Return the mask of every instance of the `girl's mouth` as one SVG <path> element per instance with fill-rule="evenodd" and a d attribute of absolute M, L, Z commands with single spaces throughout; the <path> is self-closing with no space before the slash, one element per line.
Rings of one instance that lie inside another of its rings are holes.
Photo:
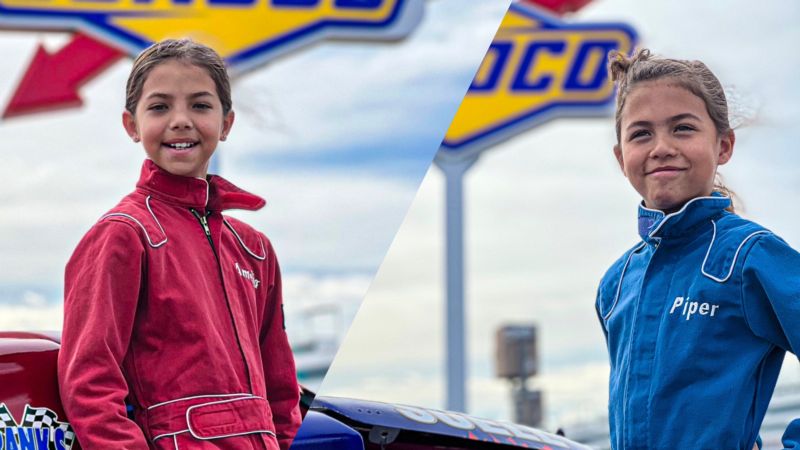
<path fill-rule="evenodd" d="M 663 175 L 675 174 L 685 170 L 685 168 L 676 167 L 668 166 L 663 166 L 665 167 L 660 167 L 652 170 L 645 175 L 652 175 L 665 174 Z"/>
<path fill-rule="evenodd" d="M 186 150 L 191 148 L 197 145 L 199 143 L 197 142 L 177 142 L 173 143 L 164 143 L 163 145 L 172 149 L 177 150 Z"/>

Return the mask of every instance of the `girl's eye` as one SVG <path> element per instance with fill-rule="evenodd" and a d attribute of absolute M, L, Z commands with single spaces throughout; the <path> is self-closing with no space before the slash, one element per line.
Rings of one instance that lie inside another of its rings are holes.
<path fill-rule="evenodd" d="M 680 124 L 675 127 L 675 131 L 678 132 L 684 132 L 696 130 L 693 126 L 685 124 Z"/>
<path fill-rule="evenodd" d="M 210 109 L 213 107 L 209 104 L 205 103 L 197 103 L 192 106 L 196 109 Z"/>
<path fill-rule="evenodd" d="M 147 109 L 149 110 L 156 111 L 163 111 L 167 109 L 167 106 L 164 104 L 151 104 L 153 105 L 149 105 Z"/>
<path fill-rule="evenodd" d="M 646 130 L 636 130 L 629 136 L 629 140 L 634 140 L 640 138 L 645 137 L 650 135 L 650 132 Z"/>

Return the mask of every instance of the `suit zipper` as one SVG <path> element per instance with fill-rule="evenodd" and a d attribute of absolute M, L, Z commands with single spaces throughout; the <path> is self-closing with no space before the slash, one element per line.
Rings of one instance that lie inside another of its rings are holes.
<path fill-rule="evenodd" d="M 634 316 L 634 322 L 627 354 L 628 366 L 626 370 L 624 394 L 623 394 L 622 417 L 622 436 L 623 448 L 625 448 L 628 440 L 626 433 L 626 429 L 628 428 L 627 419 L 628 415 L 627 411 L 628 407 L 628 390 L 630 377 L 631 353 L 631 348 L 633 347 L 634 333 L 635 332 L 639 321 L 638 318 L 638 311 L 642 298 L 641 294 L 647 277 L 648 272 L 654 257 L 659 247 L 660 239 L 654 244 L 654 249 L 649 261 L 648 262 L 639 287 L 639 294 L 637 300 L 636 308 Z M 644 421 L 648 420 L 646 416 Z"/>
<path fill-rule="evenodd" d="M 193 208 L 188 208 L 191 212 L 199 221 L 213 253 L 217 264 L 219 278 L 222 285 L 222 289 L 229 315 L 236 339 L 238 347 L 240 351 L 250 392 L 253 391 L 249 367 L 241 343 L 238 330 L 224 284 L 224 280 L 220 260 L 214 245 L 208 223 L 207 218 L 212 212 L 207 210 L 205 215 L 201 215 L 198 211 Z"/>

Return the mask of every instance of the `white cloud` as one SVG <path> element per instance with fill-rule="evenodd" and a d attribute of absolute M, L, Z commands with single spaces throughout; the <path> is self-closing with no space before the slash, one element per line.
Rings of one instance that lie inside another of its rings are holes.
<path fill-rule="evenodd" d="M 265 232 L 273 241 L 282 265 L 293 270 L 308 268 L 338 272 L 350 270 L 373 272 L 380 262 L 414 195 L 414 185 L 394 178 L 380 178 L 371 174 L 357 173 L 349 174 L 331 170 L 320 171 L 298 170 L 292 173 L 268 172 L 260 175 L 242 174 L 236 178 L 240 184 L 255 192 L 263 192 L 268 203 L 265 209 L 257 213 L 234 213 Z"/>
<path fill-rule="evenodd" d="M 371 280 L 369 276 L 356 274 L 334 275 L 316 275 L 308 273 L 300 273 L 283 277 L 283 294 L 287 317 L 287 332 L 293 342 L 298 342 L 317 335 L 330 336 L 337 339 L 345 333 L 358 309 Z"/>
<path fill-rule="evenodd" d="M 231 146 L 243 153 L 268 151 L 278 153 L 316 152 L 335 146 L 381 145 L 388 140 L 407 139 L 422 132 L 432 134 L 436 141 L 444 131 L 486 48 L 507 2 L 483 0 L 465 8 L 455 2 L 428 1 L 421 26 L 409 39 L 396 43 L 379 43 L 366 46 L 351 43 L 321 44 L 307 51 L 282 59 L 267 70 L 247 76 L 237 82 L 235 101 L 247 114 L 231 139 Z M 439 142 L 430 141 L 431 157 Z M 263 138 L 265 124 L 271 133 L 267 139 Z M 260 148 L 251 143 L 264 141 Z"/>
<path fill-rule="evenodd" d="M 0 330 L 7 331 L 48 331 L 61 330 L 63 321 L 63 305 L 59 302 L 49 301 L 42 293 L 28 290 L 23 292 L 19 298 L 0 298 Z"/>

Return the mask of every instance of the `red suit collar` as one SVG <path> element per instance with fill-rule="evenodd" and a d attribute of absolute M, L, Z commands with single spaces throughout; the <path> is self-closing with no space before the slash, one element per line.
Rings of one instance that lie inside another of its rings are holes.
<path fill-rule="evenodd" d="M 137 188 L 163 201 L 180 204 L 187 207 L 202 208 L 218 211 L 231 209 L 258 210 L 266 204 L 265 199 L 243 190 L 218 175 L 208 175 L 206 179 L 174 175 L 158 167 L 152 160 L 146 159 L 143 164 Z"/>

